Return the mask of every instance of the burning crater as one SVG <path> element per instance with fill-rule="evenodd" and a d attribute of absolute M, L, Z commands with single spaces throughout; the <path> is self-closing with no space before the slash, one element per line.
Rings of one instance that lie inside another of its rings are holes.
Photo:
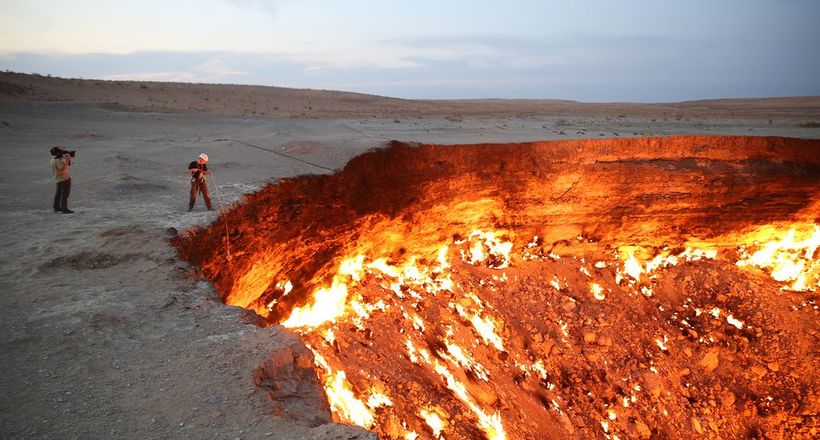
<path fill-rule="evenodd" d="M 310 350 L 293 364 L 314 368 L 336 420 L 363 426 L 385 438 L 512 439 L 568 438 L 814 437 L 819 406 L 816 297 L 820 284 L 820 141 L 753 137 L 670 137 L 448 146 L 398 143 L 358 156 L 333 175 L 289 178 L 251 195 L 209 227 L 189 231 L 175 241 L 183 258 L 200 267 L 227 303 L 255 311 L 261 323 L 291 326 Z M 276 380 L 276 364 L 256 371 L 256 382 L 278 397 L 288 394 Z"/>

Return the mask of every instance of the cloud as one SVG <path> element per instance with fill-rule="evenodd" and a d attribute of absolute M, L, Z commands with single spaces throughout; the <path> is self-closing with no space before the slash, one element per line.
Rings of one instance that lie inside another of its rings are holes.
<path fill-rule="evenodd" d="M 14 52 L 0 55 L 0 70 L 47 74 L 65 77 L 249 84 L 302 88 L 342 90 L 403 98 L 555 98 L 597 102 L 619 101 L 666 102 L 691 99 L 750 96 L 787 96 L 820 95 L 820 64 L 810 57 L 772 49 L 765 51 L 758 47 L 708 45 L 698 40 L 628 37 L 598 40 L 593 37 L 550 39 L 496 36 L 403 39 L 381 42 L 378 53 L 364 59 L 323 52 L 263 53 L 219 51 L 193 52 L 138 52 L 127 54 L 82 54 Z"/>
<path fill-rule="evenodd" d="M 230 82 L 234 78 L 240 78 L 248 72 L 230 68 L 226 66 L 222 59 L 215 58 L 194 66 L 189 70 L 165 71 L 143 71 L 139 70 L 101 76 L 100 79 L 109 80 L 161 81 L 179 82 L 218 83 Z"/>
<path fill-rule="evenodd" d="M 106 75 L 102 76 L 98 79 L 109 80 L 148 81 L 186 82 L 200 82 L 198 77 L 194 74 L 190 72 L 172 71 L 136 71 L 126 73 Z"/>
<path fill-rule="evenodd" d="M 206 75 L 217 78 L 224 78 L 244 75 L 247 72 L 228 67 L 221 58 L 214 58 L 196 66 L 194 69 Z"/>
<path fill-rule="evenodd" d="M 667 37 L 631 35 L 610 37 L 584 34 L 556 36 L 522 36 L 485 34 L 483 35 L 451 35 L 407 37 L 382 40 L 382 44 L 394 47 L 396 52 L 404 53 L 406 59 L 419 63 L 449 61 L 461 61 L 475 68 L 488 68 L 505 67 L 513 69 L 601 64 L 602 60 L 611 60 L 616 57 L 631 56 L 636 53 L 640 55 L 638 59 L 671 52 L 678 53 L 684 48 L 691 49 L 695 42 Z"/>

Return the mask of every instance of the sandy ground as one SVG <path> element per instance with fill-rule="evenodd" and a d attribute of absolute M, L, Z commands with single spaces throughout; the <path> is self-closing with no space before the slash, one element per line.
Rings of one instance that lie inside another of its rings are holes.
<path fill-rule="evenodd" d="M 678 134 L 741 134 L 818 138 L 820 130 L 810 123 L 820 119 L 816 97 L 805 106 L 756 109 L 747 115 L 736 108 L 754 108 L 747 102 L 705 113 L 655 114 L 647 106 L 608 112 L 512 115 L 517 112 L 489 106 L 483 114 L 418 113 L 373 117 L 367 108 L 347 117 L 349 104 L 320 117 L 246 116 L 246 108 L 227 111 L 155 111 L 91 96 L 85 104 L 73 96 L 12 94 L 6 84 L 0 97 L 0 231 L 5 240 L 0 259 L 0 326 L 2 334 L 0 437 L 19 438 L 365 438 L 367 433 L 357 428 L 290 420 L 274 413 L 265 394 L 251 383 L 252 370 L 275 350 L 298 342 L 281 327 L 262 329 L 246 324 L 241 310 L 221 304 L 211 286 L 198 278 L 196 271 L 176 258 L 176 251 L 168 245 L 169 228 L 180 230 L 212 221 L 217 213 L 205 211 L 200 199 L 194 212 L 187 212 L 186 164 L 207 151 L 222 201 L 226 207 L 275 178 L 339 169 L 352 157 L 392 139 L 437 143 L 469 143 Z M 48 169 L 50 146 L 61 145 L 77 150 L 69 206 L 77 212 L 72 215 L 55 214 L 50 207 L 55 185 Z M 243 144 L 239 141 L 275 150 L 322 167 L 314 166 Z M 211 183 L 215 205 L 220 205 Z"/>

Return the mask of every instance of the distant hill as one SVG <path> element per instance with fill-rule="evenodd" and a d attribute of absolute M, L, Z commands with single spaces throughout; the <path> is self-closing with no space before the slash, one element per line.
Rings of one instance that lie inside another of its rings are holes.
<path fill-rule="evenodd" d="M 196 112 L 229 115 L 279 117 L 401 117 L 440 115 L 456 118 L 462 116 L 575 115 L 687 117 L 692 116 L 742 116 L 748 118 L 766 118 L 789 117 L 810 120 L 820 119 L 820 96 L 806 97 L 733 99 L 706 100 L 659 104 L 617 103 L 584 103 L 566 100 L 532 99 L 420 100 L 410 100 L 339 91 L 241 85 L 68 79 L 46 76 L 5 72 L 0 74 L 0 100 L 75 102 L 116 104 L 126 109 L 165 112 Z"/>

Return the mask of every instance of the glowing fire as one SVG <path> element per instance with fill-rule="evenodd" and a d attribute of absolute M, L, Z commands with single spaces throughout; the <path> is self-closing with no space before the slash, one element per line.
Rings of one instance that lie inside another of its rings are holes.
<path fill-rule="evenodd" d="M 405 302 L 412 308 L 427 295 L 453 290 L 449 248 L 459 242 L 440 244 L 433 256 L 409 256 L 404 264 L 392 265 L 385 256 L 369 260 L 362 254 L 342 260 L 330 286 L 316 289 L 308 305 L 295 308 L 283 326 L 302 328 L 305 333 L 329 323 L 352 320 L 360 330 L 366 329 L 371 313 L 388 309 L 383 300 L 371 305 L 353 293 L 359 284 L 369 277 L 384 280 L 382 287 L 395 294 L 398 301 Z M 756 241 L 738 246 L 739 266 L 753 266 L 767 269 L 775 280 L 787 283 L 784 287 L 794 290 L 811 290 L 817 285 L 818 265 L 816 251 L 820 242 L 820 227 L 814 226 L 812 234 L 798 234 L 793 228 L 781 238 L 759 242 L 760 234 L 755 234 Z M 320 353 L 321 348 L 316 350 L 316 363 L 322 375 L 331 408 L 342 421 L 369 428 L 376 424 L 375 409 L 392 406 L 390 398 L 381 391 L 371 391 L 368 396 L 356 396 L 344 371 L 333 368 Z M 615 267 L 616 274 L 625 274 L 634 282 L 654 278 L 658 271 L 684 261 L 695 262 L 718 257 L 717 244 L 699 242 L 697 247 L 689 246 L 675 254 L 666 248 L 653 255 L 650 250 L 634 246 L 622 247 L 618 253 L 621 266 Z M 447 389 L 475 415 L 479 427 L 488 438 L 501 439 L 506 437 L 500 412 L 489 412 L 476 402 L 465 384 L 425 348 L 416 348 L 417 341 L 408 337 L 404 343 L 411 363 L 428 367 L 442 379 Z M 459 252 L 464 263 L 496 269 L 507 268 L 514 264 L 512 242 L 498 240 L 499 233 L 475 230 L 470 234 Z M 475 292 L 467 292 L 462 300 L 450 304 L 451 309 L 469 325 L 481 341 L 503 353 L 506 344 L 498 331 L 500 323 L 489 312 L 486 305 Z M 463 347 L 453 341 L 444 341 L 445 350 L 436 354 L 451 365 L 485 382 L 491 381 L 491 373 Z M 443 437 L 449 425 L 436 410 L 428 408 L 418 408 L 417 413 L 436 437 Z M 428 326 L 417 313 L 406 310 L 401 314 L 418 334 L 424 333 Z M 588 290 L 597 301 L 606 299 L 605 288 L 597 281 L 591 281 Z M 534 371 L 545 381 L 547 374 L 540 360 L 528 367 L 516 361 L 524 371 Z M 329 347 L 336 341 L 332 326 L 320 333 Z M 668 351 L 667 340 L 666 336 L 654 340 L 661 350 Z M 637 288 L 646 297 L 652 297 L 652 286 L 642 285 Z M 726 321 L 741 330 L 744 324 L 729 314 Z M 556 276 L 548 283 L 559 292 L 562 286 Z M 597 269 L 605 269 L 608 265 L 599 261 L 593 266 Z M 406 429 L 403 435 L 412 438 L 418 434 Z M 449 325 L 447 334 L 453 335 L 455 330 Z M 589 271 L 582 271 L 586 277 L 594 277 Z M 505 278 L 493 276 L 497 281 Z"/>
<path fill-rule="evenodd" d="M 429 410 L 424 409 L 419 412 L 420 418 L 421 416 L 432 431 L 434 436 L 441 439 L 441 433 L 445 426 L 444 422 L 439 416 L 436 412 Z"/>
<path fill-rule="evenodd" d="M 789 284 L 783 287 L 787 290 L 798 291 L 813 291 L 820 288 L 820 255 L 817 255 L 817 250 L 820 245 L 820 225 L 801 225 L 796 227 L 790 227 L 782 239 L 772 238 L 766 241 L 755 242 L 740 249 L 740 259 L 736 264 L 741 267 L 754 266 L 767 270 L 775 280 Z M 780 231 L 766 231 L 771 235 L 777 236 L 781 235 Z M 761 231 L 753 235 L 757 237 L 761 235 Z"/>
<path fill-rule="evenodd" d="M 341 316 L 344 312 L 348 295 L 348 281 L 361 279 L 363 256 L 358 256 L 354 258 L 343 260 L 340 265 L 338 273 L 334 276 L 332 285 L 328 288 L 318 289 L 313 295 L 314 300 L 312 306 L 300 307 L 295 308 L 289 318 L 282 323 L 285 327 L 300 327 L 304 326 L 315 327 L 325 322 L 333 320 Z"/>
<path fill-rule="evenodd" d="M 367 405 L 356 397 L 352 390 L 350 383 L 346 380 L 346 373 L 340 370 L 335 371 L 329 366 L 327 362 L 321 355 L 314 351 L 315 365 L 325 372 L 324 387 L 332 410 L 340 417 L 341 421 L 355 424 L 367 428 L 373 427 L 374 417 Z"/>
<path fill-rule="evenodd" d="M 599 435 L 624 439 L 649 434 L 658 427 L 650 414 L 667 415 L 669 426 L 679 426 L 690 405 L 676 393 L 660 395 L 650 376 L 661 376 L 665 385 L 680 382 L 688 397 L 701 401 L 706 394 L 698 369 L 718 368 L 710 349 L 720 350 L 720 369 L 725 351 L 751 342 L 772 343 L 767 333 L 780 330 L 777 320 L 760 322 L 759 305 L 773 306 L 771 290 L 808 292 L 820 289 L 818 202 L 812 198 L 820 184 L 804 176 L 786 181 L 777 173 L 760 185 L 721 187 L 727 181 L 714 164 L 729 159 L 745 183 L 774 148 L 736 149 L 709 144 L 699 137 L 662 152 L 676 157 L 656 157 L 624 140 L 588 151 L 571 143 L 527 146 L 531 154 L 518 157 L 519 146 L 511 146 L 493 162 L 473 150 L 494 151 L 479 145 L 457 150 L 459 155 L 416 163 L 406 187 L 392 186 L 397 168 L 388 162 L 358 163 L 338 175 L 272 188 L 237 217 L 229 238 L 247 245 L 246 254 L 229 262 L 216 257 L 208 269 L 228 303 L 255 310 L 265 324 L 282 324 L 299 334 L 315 355 L 315 368 L 336 420 L 372 429 L 382 438 L 536 438 L 554 430 L 568 437 Z M 766 379 L 750 383 L 746 374 L 736 378 L 745 398 L 761 394 L 758 385 L 786 383 L 776 374 L 801 365 L 767 365 L 788 357 L 776 350 L 761 364 L 759 351 L 729 355 L 737 365 L 762 365 Z M 814 295 L 797 293 L 775 297 L 794 312 L 817 310 Z M 731 436 L 744 422 L 724 423 L 715 416 L 713 431 Z M 264 231 L 254 236 L 246 219 L 265 219 Z M 412 161 L 426 148 L 399 150 L 398 155 Z M 795 180 L 809 184 L 792 194 L 789 187 Z M 734 212 L 748 206 L 767 208 L 757 212 Z M 203 241 L 217 244 L 224 231 Z M 450 146 L 429 146 L 429 150 L 450 150 Z M 686 166 L 669 167 L 680 158 Z"/>

